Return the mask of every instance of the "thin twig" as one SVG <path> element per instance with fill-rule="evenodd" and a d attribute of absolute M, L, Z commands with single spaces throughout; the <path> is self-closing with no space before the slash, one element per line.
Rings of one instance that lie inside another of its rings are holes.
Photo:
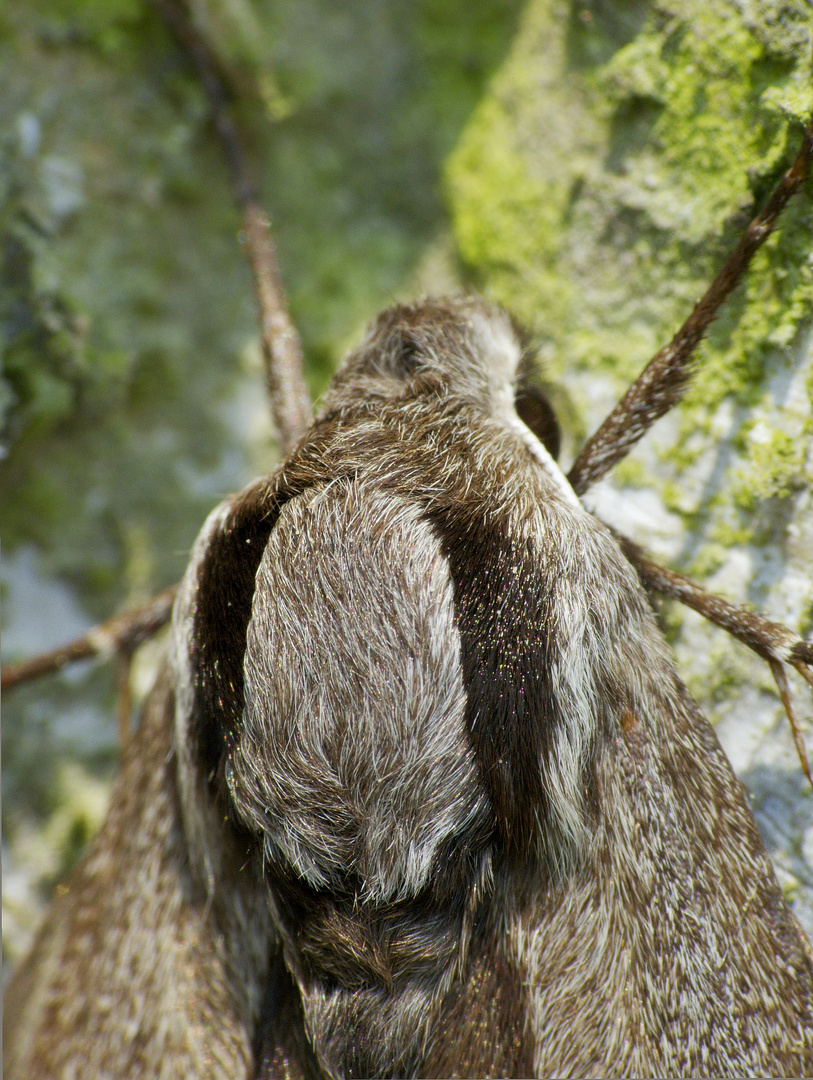
<path fill-rule="evenodd" d="M 693 372 L 693 354 L 724 300 L 740 281 L 753 256 L 768 237 L 787 202 L 799 189 L 808 173 L 813 155 L 813 120 L 811 120 L 794 163 L 783 176 L 762 210 L 752 221 L 713 282 L 671 342 L 655 355 L 621 400 L 582 449 L 571 469 L 568 478 L 577 494 L 582 494 L 604 476 L 636 444 L 652 425 L 681 399 Z"/>
<path fill-rule="evenodd" d="M 259 199 L 258 192 L 239 133 L 230 113 L 227 94 L 211 49 L 200 32 L 194 27 L 185 8 L 175 0 L 152 0 L 195 65 L 210 103 L 214 124 L 220 138 L 230 170 L 235 201 L 242 214 L 242 234 L 245 251 L 252 270 L 259 309 L 262 347 L 266 384 L 272 415 L 283 455 L 287 454 L 309 426 L 312 418 L 311 404 L 304 378 L 303 354 L 299 335 L 289 315 L 273 238 Z"/>
<path fill-rule="evenodd" d="M 170 586 L 140 607 L 122 613 L 95 627 L 87 634 L 62 647 L 21 662 L 9 665 L 3 669 L 0 678 L 0 689 L 6 691 L 23 682 L 57 672 L 70 663 L 95 657 L 107 658 L 121 652 L 131 652 L 139 645 L 151 637 L 169 621 L 177 586 Z"/>

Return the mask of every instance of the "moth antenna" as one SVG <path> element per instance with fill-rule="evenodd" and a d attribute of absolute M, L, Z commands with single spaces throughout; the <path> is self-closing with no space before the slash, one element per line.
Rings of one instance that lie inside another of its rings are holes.
<path fill-rule="evenodd" d="M 740 281 L 752 258 L 771 233 L 779 216 L 789 200 L 799 189 L 808 174 L 813 153 L 813 119 L 810 120 L 796 158 L 777 185 L 761 212 L 753 219 L 713 282 L 669 344 L 656 353 L 620 401 L 582 448 L 568 475 L 572 488 L 580 495 L 590 488 L 630 451 L 656 421 L 681 400 L 693 372 L 694 352 L 723 302 Z"/>
<path fill-rule="evenodd" d="M 794 711 L 784 668 L 789 662 L 812 687 L 813 673 L 809 668 L 813 661 L 813 642 L 808 642 L 781 625 L 710 592 L 691 580 L 650 560 L 638 545 L 613 530 L 627 557 L 634 566 L 645 586 L 694 610 L 708 621 L 722 628 L 770 664 L 793 735 L 800 762 L 809 782 L 813 785 L 800 726 Z"/>
<path fill-rule="evenodd" d="M 785 671 L 783 664 L 777 660 L 771 659 L 769 663 L 792 730 L 794 741 L 801 766 L 812 788 L 813 786 L 813 778 L 811 774 L 805 746 L 798 720 L 795 714 Z"/>
<path fill-rule="evenodd" d="M 287 454 L 308 428 L 312 420 L 312 407 L 304 376 L 304 363 L 300 336 L 290 317 L 275 246 L 267 217 L 260 204 L 257 185 L 251 172 L 241 138 L 228 106 L 228 94 L 209 45 L 195 29 L 186 11 L 173 0 L 153 0 L 154 4 L 194 63 L 209 101 L 214 125 L 223 147 L 230 171 L 235 202 L 242 215 L 241 235 L 254 280 L 261 327 L 261 340 L 267 393 L 282 455 Z"/>

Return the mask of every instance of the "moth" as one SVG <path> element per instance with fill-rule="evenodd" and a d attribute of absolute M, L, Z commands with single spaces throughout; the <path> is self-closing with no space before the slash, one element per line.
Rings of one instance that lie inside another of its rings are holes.
<path fill-rule="evenodd" d="M 504 311 L 467 297 L 396 307 L 382 314 L 337 375 L 312 429 L 280 469 L 215 510 L 200 535 L 175 608 L 172 654 L 126 757 L 103 832 L 61 896 L 7 998 L 8 1075 L 53 1077 L 79 1065 L 99 1075 L 436 1076 L 806 1074 L 813 1064 L 813 970 L 809 946 L 783 900 L 744 794 L 707 722 L 681 685 L 636 573 L 612 535 L 584 510 L 554 459 L 556 427 L 528 380 L 521 342 Z"/>
<path fill-rule="evenodd" d="M 381 314 L 334 379 L 312 427 L 277 471 L 216 508 L 199 536 L 175 606 L 170 654 L 127 752 L 104 829 L 58 899 L 6 999 L 7 1075 L 250 1076 L 806 1075 L 813 1071 L 813 966 L 809 945 L 786 906 L 742 790 L 711 729 L 681 684 L 642 585 L 655 571 L 583 508 L 578 496 L 680 394 L 686 375 L 668 364 L 622 406 L 567 478 L 556 464 L 558 429 L 516 327 L 502 309 L 470 296 L 399 305 Z M 799 644 L 780 637 L 771 646 L 790 663 Z"/>

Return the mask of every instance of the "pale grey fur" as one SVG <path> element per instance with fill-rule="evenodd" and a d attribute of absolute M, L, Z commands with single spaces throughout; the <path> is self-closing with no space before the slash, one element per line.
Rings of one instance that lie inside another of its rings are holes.
<path fill-rule="evenodd" d="M 668 660 L 634 574 L 612 539 L 581 506 L 547 450 L 507 404 L 514 396 L 514 383 L 521 350 L 504 312 L 470 298 L 455 303 L 465 348 L 446 341 L 445 351 L 429 338 L 422 371 L 445 374 L 455 398 L 475 404 L 478 425 L 467 425 L 465 437 L 476 469 L 492 487 L 492 508 L 508 515 L 517 536 L 532 542 L 540 574 L 550 573 L 549 552 L 555 550 L 558 578 L 556 584 L 557 608 L 562 626 L 563 649 L 553 655 L 554 679 L 562 713 L 569 718 L 558 737 L 558 749 L 546 778 L 556 819 L 538 838 L 548 857 L 557 862 L 576 856 L 586 843 L 581 777 L 602 708 L 603 686 L 598 685 L 587 656 L 602 670 L 612 661 L 603 652 L 620 633 L 645 638 L 654 634 L 653 653 L 657 672 L 669 671 Z M 433 496 L 426 475 L 412 475 L 397 442 L 368 468 L 370 483 L 385 487 L 398 478 L 417 495 Z M 435 434 L 430 403 L 428 416 L 416 404 L 415 423 L 427 425 L 427 440 L 437 446 L 439 483 L 445 489 L 464 489 L 471 481 L 470 466 L 443 454 L 443 435 L 448 432 L 448 418 Z M 361 394 L 362 385 L 353 380 L 326 398 L 322 416 Z M 383 400 L 402 393 L 402 382 L 379 379 L 374 388 Z M 365 354 L 367 341 L 350 358 L 340 375 L 353 372 L 354 357 Z M 347 461 L 353 462 L 353 446 L 346 447 Z M 604 687 L 615 672 L 603 671 Z"/>
<path fill-rule="evenodd" d="M 259 568 L 245 658 L 246 708 L 240 740 L 232 756 L 231 788 L 237 805 L 261 832 L 269 855 L 281 855 L 315 888 L 335 885 L 343 874 L 358 874 L 365 898 L 381 903 L 412 896 L 426 885 L 440 841 L 489 813 L 464 725 L 465 694 L 461 674 L 450 577 L 438 541 L 413 504 L 381 493 L 372 484 L 351 480 L 312 490 L 287 504 L 271 536 Z"/>
<path fill-rule="evenodd" d="M 412 502 L 381 493 L 374 484 L 349 479 L 311 490 L 286 505 L 272 533 L 258 571 L 245 660 L 246 707 L 240 739 L 230 759 L 229 785 L 240 814 L 261 832 L 269 859 L 283 860 L 315 889 L 338 885 L 346 875 L 358 877 L 361 902 L 389 903 L 414 897 L 428 884 L 441 843 L 491 815 L 464 725 L 465 700 L 448 567 L 437 539 Z M 430 985 L 418 982 L 399 993 L 358 989 L 351 995 L 302 984 L 304 1011 L 322 1064 L 332 1075 L 342 1075 L 342 1053 L 358 1024 L 374 1047 L 376 1068 L 386 1075 L 420 1057 L 440 998 L 466 958 L 466 932 L 462 933 Z M 285 951 L 292 969 L 300 974 L 295 942 Z"/>

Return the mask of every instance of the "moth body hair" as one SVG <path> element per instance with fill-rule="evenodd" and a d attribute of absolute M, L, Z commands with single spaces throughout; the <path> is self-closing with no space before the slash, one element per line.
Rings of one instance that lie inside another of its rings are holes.
<path fill-rule="evenodd" d="M 488 1076 L 810 1075 L 813 1071 L 813 970 L 810 948 L 784 901 L 745 796 L 711 728 L 682 684 L 637 574 L 608 529 L 582 507 L 554 460 L 558 434 L 549 406 L 533 398 L 530 361 L 508 315 L 484 301 L 466 297 L 398 305 L 381 314 L 335 376 L 311 429 L 278 470 L 218 507 L 203 527 L 176 604 L 161 733 L 174 863 L 207 949 L 192 958 L 213 982 L 211 997 L 229 1017 L 222 1038 L 239 1042 L 239 1054 L 217 1039 L 211 1060 L 231 1062 L 223 1074 L 257 1077 Z M 50 970 L 88 978 L 89 1017 L 69 1021 L 76 1040 L 64 1047 L 47 1032 L 17 1054 L 17 1076 L 38 1077 L 105 1060 L 92 1042 L 99 993 L 96 968 L 61 947 Z M 171 924 L 162 938 L 167 981 L 183 983 L 187 929 Z M 149 1064 L 131 1066 L 128 1076 L 170 1075 L 156 1059 L 156 997 L 138 1020 L 151 1035 Z M 88 858 L 119 859 L 104 833 Z M 196 1058 L 184 1075 L 212 1075 Z M 191 1025 L 210 1014 L 187 1003 Z M 53 982 L 49 1009 L 60 1009 Z"/>
<path fill-rule="evenodd" d="M 383 314 L 337 376 L 309 439 L 290 461 L 272 499 L 284 500 L 259 568 L 247 638 L 245 713 L 232 756 L 231 791 L 239 815 L 262 833 L 272 873 L 285 880 L 279 912 L 317 1055 L 331 1076 L 417 1071 L 431 1059 L 445 1003 L 464 980 L 462 898 L 473 891 L 473 861 L 460 863 L 453 892 L 442 892 L 444 840 L 488 857 L 493 883 L 474 903 L 487 930 L 471 948 L 494 952 L 513 971 L 523 1027 L 513 1033 L 513 1067 L 532 1059 L 535 1074 L 587 1074 L 616 1059 L 620 1073 L 754 1070 L 789 1043 L 764 1019 L 779 1007 L 775 993 L 758 1021 L 745 1017 L 731 1004 L 754 943 L 738 928 L 739 894 L 708 900 L 715 881 L 731 864 L 773 913 L 752 933 L 777 947 L 791 925 L 742 793 L 713 735 L 682 687 L 637 577 L 609 532 L 584 510 L 539 441 L 505 405 L 514 394 L 522 350 L 505 315 L 470 298 L 397 307 Z M 810 1016 L 810 973 L 797 930 L 791 966 Z M 378 802 L 383 746 L 397 764 L 395 789 Z M 389 725 L 394 714 L 419 738 L 400 747 Z M 572 1015 L 591 984 L 607 996 Z M 298 738 L 309 745 L 307 765 L 292 748 Z M 435 636 L 442 635 L 447 665 L 439 668 Z M 380 655 L 365 654 L 371 639 L 386 643 Z M 579 953 L 580 929 L 589 928 L 587 955 Z M 660 969 L 667 959 L 680 969 L 676 978 Z M 637 980 L 640 1000 L 630 1003 L 629 982 Z M 607 1002 L 627 1017 L 619 1027 Z"/>
<path fill-rule="evenodd" d="M 440 840 L 488 814 L 464 724 L 465 697 L 455 632 L 452 587 L 440 545 L 414 505 L 353 480 L 310 491 L 285 505 L 261 560 L 248 634 L 245 667 L 246 701 L 243 729 L 232 760 L 232 795 L 262 832 L 270 858 L 285 857 L 314 889 L 334 885 L 350 870 L 358 875 L 364 900 L 389 902 L 414 895 L 427 883 Z M 370 561 L 375 561 L 376 592 L 370 590 Z"/>

